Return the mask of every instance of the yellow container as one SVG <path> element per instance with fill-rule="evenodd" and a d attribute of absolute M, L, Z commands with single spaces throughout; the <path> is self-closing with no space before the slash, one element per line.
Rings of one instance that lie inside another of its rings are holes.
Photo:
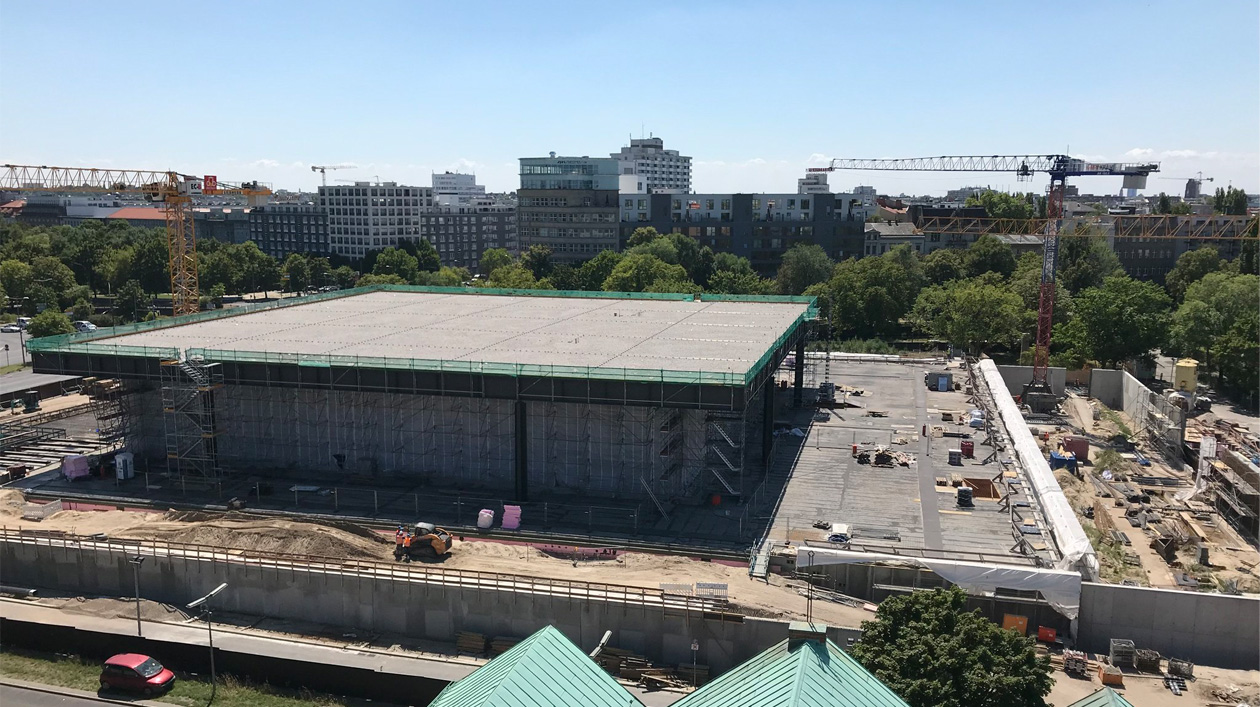
<path fill-rule="evenodd" d="M 1177 361 L 1174 366 L 1174 386 L 1177 391 L 1193 393 L 1197 387 L 1197 361 L 1189 358 L 1185 358 Z"/>

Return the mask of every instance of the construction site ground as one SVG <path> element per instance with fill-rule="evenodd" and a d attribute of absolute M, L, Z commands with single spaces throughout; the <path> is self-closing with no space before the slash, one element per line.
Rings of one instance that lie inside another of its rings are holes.
<path fill-rule="evenodd" d="M 1065 415 L 1045 423 L 1029 425 L 1040 441 L 1048 433 L 1049 439 L 1042 442 L 1044 450 L 1057 449 L 1066 435 L 1082 436 L 1089 441 L 1089 461 L 1080 467 L 1085 479 L 1076 478 L 1062 468 L 1055 475 L 1097 550 L 1104 581 L 1117 583 L 1128 580 L 1143 586 L 1179 589 L 1177 574 L 1186 574 L 1199 580 L 1202 589 L 1215 591 L 1231 581 L 1240 593 L 1260 593 L 1260 552 L 1207 504 L 1190 502 L 1199 512 L 1158 509 L 1189 507 L 1172 496 L 1194 482 L 1190 474 L 1170 467 L 1160 452 L 1139 436 L 1135 439 L 1138 452 L 1149 461 L 1149 466 L 1139 466 L 1131 454 L 1122 454 L 1112 440 L 1139 427 L 1121 411 L 1112 411 L 1082 395 L 1070 392 L 1063 406 Z M 1151 544 L 1157 533 L 1155 526 L 1134 527 L 1126 516 L 1126 504 L 1117 505 L 1114 498 L 1103 497 L 1090 476 L 1100 477 L 1104 469 L 1130 477 L 1135 475 L 1174 478 L 1184 485 L 1163 487 L 1141 486 L 1151 497 L 1151 505 L 1164 519 L 1159 525 L 1176 525 L 1179 531 L 1205 538 L 1210 564 L 1198 564 L 1197 542 L 1179 548 L 1175 566 L 1159 555 Z M 1110 530 L 1122 531 L 1130 540 L 1129 546 L 1112 542 Z M 1086 509 L 1092 509 L 1094 518 L 1087 517 Z"/>
<path fill-rule="evenodd" d="M 22 520 L 23 495 L 14 490 L 0 490 L 0 525 L 87 535 L 102 533 L 110 537 L 157 540 L 216 547 L 333 558 L 354 558 L 392 561 L 393 539 L 382 532 L 349 526 L 333 527 L 289 517 L 264 517 L 238 513 L 219 515 L 174 511 L 165 513 L 136 510 L 60 511 L 39 522 Z M 441 567 L 525 576 L 586 581 L 656 589 L 663 583 L 688 584 L 699 582 L 727 583 L 731 610 L 747 615 L 788 620 L 805 619 L 806 612 L 805 583 L 773 574 L 765 581 L 749 579 L 746 565 L 701 560 L 675 555 L 620 552 L 605 559 L 577 559 L 562 550 L 552 549 L 548 553 L 531 544 L 491 541 L 463 535 Z M 835 626 L 856 627 L 873 616 L 869 611 L 836 603 L 815 601 L 812 617 Z"/>
<path fill-rule="evenodd" d="M 836 393 L 841 405 L 821 412 L 805 430 L 796 458 L 779 456 L 770 478 L 785 488 L 770 523 L 769 539 L 778 542 L 826 541 L 828 530 L 814 526 L 815 522 L 851 524 L 854 549 L 913 551 L 921 549 L 951 553 L 962 559 L 999 559 L 1006 557 L 1024 563 L 1028 559 L 1015 552 L 1011 521 L 995 494 L 985 493 L 986 483 L 1003 472 L 1001 461 L 992 457 L 983 431 L 967 426 L 967 412 L 976 407 L 964 391 L 929 391 L 924 384 L 924 373 L 943 369 L 940 364 L 861 362 L 832 363 L 829 373 L 821 361 L 809 361 L 806 381 L 816 385 L 826 379 L 846 389 L 860 389 L 862 395 Z M 852 453 L 855 444 L 859 453 L 887 450 L 894 461 L 888 467 L 862 462 Z M 961 478 L 978 487 L 973 507 L 958 507 L 956 489 Z M 955 465 L 949 463 L 950 449 L 960 449 L 964 440 L 974 443 L 974 455 Z M 1053 559 L 1039 536 L 1029 536 L 1034 547 L 1047 559 Z M 957 382 L 966 381 L 966 371 L 956 365 L 951 369 Z M 1013 465 L 1005 467 L 1022 476 L 1023 472 Z"/>

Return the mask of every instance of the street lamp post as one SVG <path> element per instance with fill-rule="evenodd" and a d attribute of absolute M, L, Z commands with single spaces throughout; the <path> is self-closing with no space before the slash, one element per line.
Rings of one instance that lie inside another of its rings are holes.
<path fill-rule="evenodd" d="M 200 607 L 207 623 L 210 657 L 210 663 L 212 691 L 206 707 L 212 703 L 216 694 L 217 685 L 214 656 L 212 625 L 212 613 L 208 601 L 228 587 L 228 583 L 222 583 L 206 595 L 186 605 L 187 609 L 194 609 Z"/>
<path fill-rule="evenodd" d="M 143 562 L 146 558 L 138 555 L 128 559 L 128 563 L 132 565 L 135 591 L 137 631 L 137 636 L 142 638 L 141 609 L 141 601 L 139 585 L 139 570 Z"/>
<path fill-rule="evenodd" d="M 691 646 L 691 650 L 693 654 L 693 664 L 691 676 L 693 690 L 696 686 L 697 651 L 698 652 L 700 646 L 698 640 L 693 639 Z"/>

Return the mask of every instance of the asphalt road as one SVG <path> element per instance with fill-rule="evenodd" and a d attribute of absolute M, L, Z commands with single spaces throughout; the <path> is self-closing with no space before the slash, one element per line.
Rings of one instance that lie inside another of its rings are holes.
<path fill-rule="evenodd" d="M 97 700 L 79 697 L 58 695 L 6 685 L 0 685 L 0 705 L 17 707 L 19 705 L 26 707 L 62 707 L 69 706 L 98 707 L 103 703 Z"/>
<path fill-rule="evenodd" d="M 7 353 L 0 351 L 0 366 L 20 363 L 22 361 L 21 338 L 28 338 L 24 332 L 22 333 L 0 333 L 0 349 L 3 349 L 3 345 L 7 344 L 10 347 Z M 29 353 L 26 358 L 29 362 Z"/>

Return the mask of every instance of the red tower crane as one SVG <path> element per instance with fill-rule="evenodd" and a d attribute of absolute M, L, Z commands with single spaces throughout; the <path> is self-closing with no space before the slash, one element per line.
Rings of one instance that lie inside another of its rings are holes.
<path fill-rule="evenodd" d="M 1035 412 L 1050 411 L 1058 402 L 1048 383 L 1048 362 L 1055 289 L 1055 273 L 1066 183 L 1067 177 L 1090 176 L 1122 176 L 1124 188 L 1144 189 L 1149 174 L 1159 171 L 1159 163 L 1106 163 L 1092 162 L 1064 155 L 1021 155 L 1017 156 L 950 156 L 902 159 L 833 159 L 828 167 L 810 168 L 809 172 L 826 172 L 839 170 L 934 171 L 965 172 L 1013 172 L 1019 180 L 1029 180 L 1037 172 L 1049 174 L 1050 182 L 1047 192 L 1047 219 L 1044 231 L 1043 263 L 1040 286 L 1036 345 L 1032 381 L 1025 387 L 1022 401 Z"/>

